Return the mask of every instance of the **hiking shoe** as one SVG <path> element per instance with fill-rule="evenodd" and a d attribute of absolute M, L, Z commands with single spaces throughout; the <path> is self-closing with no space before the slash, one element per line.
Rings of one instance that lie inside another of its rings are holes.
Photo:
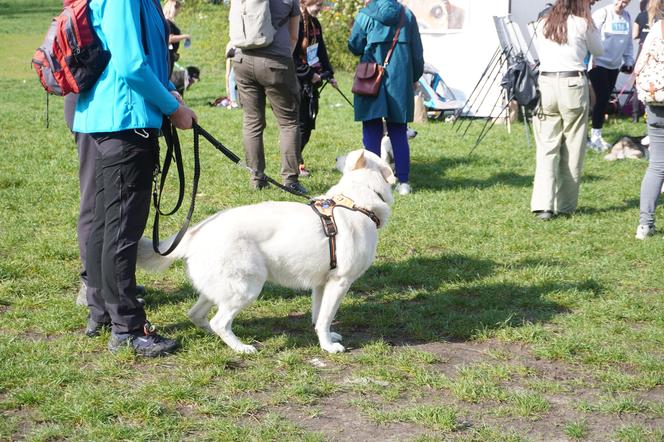
<path fill-rule="evenodd" d="M 411 187 L 407 182 L 405 183 L 398 183 L 395 188 L 395 190 L 398 194 L 403 195 L 407 195 L 411 193 L 412 191 Z"/>
<path fill-rule="evenodd" d="M 299 167 L 299 176 L 302 177 L 308 177 L 311 175 L 309 171 L 306 169 L 304 164 L 300 164 Z"/>
<path fill-rule="evenodd" d="M 299 194 L 304 195 L 308 194 L 308 190 L 304 187 L 298 182 L 292 182 L 294 183 L 287 184 L 286 187 L 292 191 Z"/>
<path fill-rule="evenodd" d="M 94 337 L 99 336 L 104 329 L 109 329 L 110 331 L 111 325 L 111 320 L 106 321 L 98 322 L 89 317 L 88 318 L 85 333 L 85 335 L 91 338 Z"/>
<path fill-rule="evenodd" d="M 108 348 L 113 354 L 124 347 L 128 347 L 132 349 L 136 355 L 147 357 L 157 357 L 172 354 L 179 345 L 177 341 L 163 337 L 154 332 L 154 329 L 149 322 L 146 323 L 142 332 L 132 333 L 116 333 L 112 332 L 108 344 Z"/>
<path fill-rule="evenodd" d="M 587 146 L 588 148 L 597 152 L 604 152 L 610 149 L 611 145 L 602 139 L 602 137 L 597 137 L 599 138 L 592 139 L 588 141 Z"/>
<path fill-rule="evenodd" d="M 534 212 L 537 218 L 543 221 L 547 221 L 551 220 L 554 216 L 553 212 L 548 210 L 545 210 L 541 211 L 536 211 Z"/>
<path fill-rule="evenodd" d="M 253 180 L 252 183 L 253 188 L 257 190 L 261 190 L 265 188 L 269 187 L 269 182 L 268 184 L 267 180 Z"/>
<path fill-rule="evenodd" d="M 654 235 L 655 231 L 655 226 L 653 225 L 639 225 L 636 231 L 635 238 L 640 240 L 644 240 L 649 236 L 650 236 Z"/>

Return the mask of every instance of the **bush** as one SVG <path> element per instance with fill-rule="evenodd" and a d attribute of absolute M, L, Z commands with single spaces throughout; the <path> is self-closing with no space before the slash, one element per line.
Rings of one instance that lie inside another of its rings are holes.
<path fill-rule="evenodd" d="M 324 32 L 326 45 L 331 61 L 333 67 L 337 70 L 353 71 L 357 62 L 357 57 L 350 53 L 347 47 L 347 41 L 350 35 L 355 15 L 364 5 L 364 0 L 336 0 L 335 4 L 331 9 L 323 11 L 319 16 Z"/>

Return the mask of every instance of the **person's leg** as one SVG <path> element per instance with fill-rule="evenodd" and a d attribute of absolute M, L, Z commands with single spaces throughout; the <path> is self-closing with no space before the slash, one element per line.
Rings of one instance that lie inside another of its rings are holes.
<path fill-rule="evenodd" d="M 562 142 L 562 119 L 559 113 L 558 100 L 558 79 L 553 77 L 540 76 L 539 81 L 541 96 L 541 108 L 533 119 L 533 129 L 536 145 L 536 166 L 531 199 L 531 212 L 553 212 L 557 169 L 559 158 L 560 146 Z"/>
<path fill-rule="evenodd" d="M 554 202 L 554 211 L 561 213 L 571 213 L 576 209 L 577 205 L 584 158 L 586 149 L 586 141 L 589 94 L 586 77 L 567 78 L 561 85 L 559 95 L 559 105 L 563 121 L 563 128 L 564 142 L 561 147 L 559 166 L 556 185 L 556 194 Z"/>
<path fill-rule="evenodd" d="M 305 89 L 308 86 L 302 86 L 302 91 L 300 98 L 299 119 L 298 123 L 300 138 L 300 148 L 298 154 L 298 161 L 300 165 L 304 164 L 302 153 L 310 138 L 312 129 L 310 113 L 309 111 L 310 107 L 311 97 Z"/>
<path fill-rule="evenodd" d="M 243 142 L 247 164 L 252 170 L 252 178 L 254 186 L 259 186 L 265 182 L 264 168 L 265 164 L 263 133 L 265 126 L 265 89 L 256 79 L 255 73 L 257 58 L 242 54 L 242 60 L 233 62 L 240 101 L 243 107 Z"/>
<path fill-rule="evenodd" d="M 112 329 L 115 334 L 132 333 L 141 333 L 146 322 L 145 312 L 142 305 L 137 299 L 135 276 L 138 242 L 143 233 L 148 218 L 152 178 L 157 160 L 157 131 L 151 131 L 148 139 L 133 131 L 123 131 L 96 140 L 100 146 L 103 183 L 103 197 L 105 205 L 104 234 L 101 258 L 102 290 L 107 310 L 112 320 Z"/>
<path fill-rule="evenodd" d="M 300 94 L 292 58 L 278 58 L 280 59 L 268 58 L 262 59 L 262 70 L 256 72 L 257 79 L 264 87 L 272 109 L 279 126 L 279 142 L 281 154 L 281 174 L 284 185 L 290 185 L 298 182 L 300 135 L 298 122 L 299 114 Z"/>
<path fill-rule="evenodd" d="M 363 143 L 366 149 L 375 154 L 380 156 L 380 146 L 381 140 L 383 136 L 383 123 L 381 119 L 376 119 L 372 120 L 362 121 L 363 133 Z"/>
<path fill-rule="evenodd" d="M 85 267 L 87 271 L 87 305 L 89 309 L 89 319 L 99 324 L 110 324 L 111 319 L 106 309 L 105 301 L 102 292 L 102 273 L 101 260 L 105 226 L 105 215 L 104 184 L 102 168 L 102 157 L 98 145 L 96 151 L 95 176 L 95 208 L 93 220 L 87 242 L 86 247 L 86 262 Z"/>
<path fill-rule="evenodd" d="M 592 111 L 592 129 L 601 130 L 603 126 L 606 107 L 610 97 L 611 89 L 609 82 L 609 70 L 602 67 L 595 67 L 589 71 L 588 75 L 593 88 L 595 92 L 595 105 Z"/>
<path fill-rule="evenodd" d="M 409 181 L 410 159 L 410 154 L 407 133 L 407 127 L 406 123 L 395 123 L 387 122 L 387 128 L 388 136 L 392 145 L 393 152 L 395 163 L 395 175 L 400 183 L 406 183 Z"/>
<path fill-rule="evenodd" d="M 648 106 L 647 111 L 648 135 L 650 139 L 649 152 L 649 163 L 641 184 L 640 201 L 640 217 L 639 224 L 645 226 L 655 226 L 655 212 L 664 179 L 664 108 L 653 106 Z"/>

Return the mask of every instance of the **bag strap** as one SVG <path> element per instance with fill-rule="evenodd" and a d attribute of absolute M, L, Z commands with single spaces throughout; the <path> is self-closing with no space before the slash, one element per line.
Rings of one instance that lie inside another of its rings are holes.
<path fill-rule="evenodd" d="M 403 26 L 405 20 L 405 16 L 404 7 L 402 6 L 399 25 L 395 33 L 395 35 L 392 41 L 392 44 L 386 56 L 385 60 L 382 67 L 386 67 L 388 64 L 396 44 L 400 33 L 401 29 Z"/>

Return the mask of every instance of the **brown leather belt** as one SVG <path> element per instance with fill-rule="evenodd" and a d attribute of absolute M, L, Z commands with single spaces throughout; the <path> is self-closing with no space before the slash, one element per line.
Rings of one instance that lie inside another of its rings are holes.
<path fill-rule="evenodd" d="M 561 71 L 559 72 L 540 72 L 540 75 L 548 77 L 568 78 L 582 76 L 586 77 L 586 71 Z"/>

